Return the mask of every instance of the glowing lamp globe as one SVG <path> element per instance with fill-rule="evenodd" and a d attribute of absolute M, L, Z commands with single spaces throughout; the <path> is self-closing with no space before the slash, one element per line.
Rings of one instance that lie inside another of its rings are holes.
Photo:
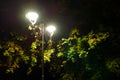
<path fill-rule="evenodd" d="M 39 16 L 36 12 L 28 12 L 26 15 L 26 17 L 31 23 L 33 26 L 35 24 Z"/>
<path fill-rule="evenodd" d="M 46 29 L 50 34 L 50 36 L 54 36 L 53 35 L 56 29 L 53 25 L 51 25 L 46 28 Z"/>

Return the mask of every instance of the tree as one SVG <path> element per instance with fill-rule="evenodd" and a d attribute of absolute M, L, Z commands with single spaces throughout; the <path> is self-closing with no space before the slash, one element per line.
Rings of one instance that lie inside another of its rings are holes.
<path fill-rule="evenodd" d="M 12 32 L 8 33 L 10 32 L 7 33 L 3 35 L 0 36 L 2 36 L 0 42 L 1 42 L 0 45 L 0 70 L 1 74 L 0 75 L 8 75 L 9 76 L 8 77 L 3 76 L 1 77 L 0 78 L 1 79 L 7 79 L 5 78 L 11 79 L 11 77 L 9 77 L 10 74 L 11 76 L 14 75 L 14 77 L 17 73 L 19 77 L 21 73 L 21 70 L 23 75 L 24 75 L 24 79 L 26 74 L 26 77 L 33 73 L 35 68 L 39 70 L 41 69 L 41 40 L 37 38 L 35 38 L 32 36 L 33 38 L 29 38 L 31 37 L 31 35 L 24 35 Z M 47 48 L 45 49 L 44 54 L 44 59 L 45 63 L 48 62 L 50 62 L 51 53 L 55 52 L 54 51 L 53 47 L 52 49 L 51 46 L 51 42 L 47 43 L 49 44 Z M 22 76 L 21 78 L 23 78 Z M 15 77 L 14 78 L 15 80 Z"/>
<path fill-rule="evenodd" d="M 90 52 L 97 49 L 96 48 L 96 47 L 107 39 L 109 35 L 108 33 L 96 33 L 90 32 L 88 35 L 84 36 L 80 36 L 80 35 L 77 29 L 74 29 L 71 33 L 69 37 L 67 39 L 63 38 L 57 46 L 58 48 L 58 55 L 57 53 L 58 58 L 59 58 L 64 61 L 61 61 L 61 67 L 63 67 L 65 72 L 62 75 L 62 80 L 67 80 L 65 79 L 72 80 L 77 80 L 82 79 L 82 80 L 86 79 L 85 77 L 87 76 L 87 72 L 92 71 L 92 68 L 94 71 L 94 67 L 90 66 L 93 64 L 90 65 L 87 59 L 88 59 L 92 56 L 93 59 L 95 56 L 96 61 L 99 60 L 99 54 L 97 53 L 95 54 L 95 52 Z M 94 55 L 92 55 L 93 53 Z M 98 57 L 96 57 L 97 55 Z M 96 74 L 98 74 L 97 72 Z M 98 64 L 99 66 L 99 63 Z M 97 67 L 98 69 L 98 66 Z"/>
<path fill-rule="evenodd" d="M 119 80 L 120 71 L 119 68 L 119 59 L 119 54 L 113 54 L 114 51 L 117 52 L 115 48 L 113 50 L 110 48 L 116 47 L 118 47 L 115 42 L 117 42 L 115 38 L 110 36 L 112 35 L 111 34 L 107 32 L 95 32 L 91 31 L 89 34 L 85 35 L 80 35 L 79 31 L 78 29 L 74 29 L 67 38 L 63 38 L 58 42 L 60 43 L 56 43 L 56 47 L 51 47 L 50 48 L 51 44 L 49 41 L 46 47 L 44 52 L 45 75 L 46 80 L 49 78 L 53 79 L 62 80 L 67 80 L 65 79 L 72 80 L 86 80 L 84 79 L 94 80 L 98 79 L 99 80 L 110 79 L 115 78 Z M 16 34 L 10 33 L 9 38 L 7 37 L 9 39 L 4 38 L 4 40 L 1 40 L 0 49 L 0 70 L 1 74 L 0 75 L 4 75 L 4 74 L 11 80 L 14 79 L 11 77 L 13 75 L 15 80 L 17 78 L 15 76 L 21 76 L 21 74 L 25 75 L 19 79 L 27 79 L 31 78 L 31 79 L 35 78 L 37 79 L 41 73 L 41 41 L 37 38 L 33 38 L 28 44 L 28 37 Z M 1 79 L 6 79 L 6 77 L 2 76 L 3 78 Z"/>

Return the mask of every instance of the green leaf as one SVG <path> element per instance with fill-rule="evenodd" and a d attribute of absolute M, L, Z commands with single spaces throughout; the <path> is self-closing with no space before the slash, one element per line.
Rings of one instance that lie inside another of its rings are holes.
<path fill-rule="evenodd" d="M 57 57 L 59 57 L 63 56 L 63 53 L 61 52 L 60 51 L 57 55 Z"/>
<path fill-rule="evenodd" d="M 11 47 L 7 50 L 10 52 L 14 53 L 15 51 L 15 49 Z"/>
<path fill-rule="evenodd" d="M 36 42 L 33 42 L 31 46 L 32 49 L 36 49 L 37 47 L 37 46 Z"/>
<path fill-rule="evenodd" d="M 9 56 L 9 54 L 8 50 L 5 50 L 4 54 L 3 52 L 4 56 Z"/>

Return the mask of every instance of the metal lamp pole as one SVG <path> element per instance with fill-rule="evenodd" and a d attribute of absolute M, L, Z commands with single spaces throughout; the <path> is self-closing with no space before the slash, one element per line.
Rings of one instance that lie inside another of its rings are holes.
<path fill-rule="evenodd" d="M 44 24 L 41 24 L 42 30 L 42 57 L 41 61 L 42 63 L 42 77 L 41 75 L 42 79 L 43 80 L 44 80 L 44 33 L 45 29 L 44 28 Z"/>

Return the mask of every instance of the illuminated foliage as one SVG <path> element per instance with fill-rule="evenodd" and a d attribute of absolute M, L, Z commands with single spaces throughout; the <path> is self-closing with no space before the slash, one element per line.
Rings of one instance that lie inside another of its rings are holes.
<path fill-rule="evenodd" d="M 23 65 L 23 63 L 27 65 L 29 65 L 27 74 L 30 74 L 32 72 L 32 68 L 38 65 L 41 65 L 41 58 L 42 54 L 41 56 L 42 52 L 41 43 L 42 43 L 40 39 L 36 38 L 35 37 L 35 41 L 32 41 L 31 45 L 29 44 L 28 48 L 27 45 L 23 45 L 22 45 L 18 43 L 22 43 L 24 44 L 25 42 L 26 39 L 27 41 L 27 37 L 23 36 L 18 36 L 18 34 L 14 33 L 10 33 L 11 38 L 12 36 L 11 40 L 7 41 L 4 42 L 0 44 L 0 68 L 5 67 L 7 73 L 14 73 L 14 71 L 18 69 L 19 68 L 20 68 L 22 62 Z M 54 51 L 56 50 L 51 47 L 52 45 L 52 43 L 51 42 L 47 42 L 49 43 L 44 45 L 48 45 L 48 48 L 45 48 L 44 53 L 44 60 L 45 64 L 46 62 L 50 62 L 52 53 L 56 52 Z"/>
<path fill-rule="evenodd" d="M 71 33 L 69 37 L 67 38 L 62 38 L 62 39 L 57 46 L 58 51 L 57 56 L 58 58 L 63 59 L 61 62 L 61 67 L 62 67 L 66 70 L 67 74 L 65 72 L 63 76 L 62 75 L 62 80 L 84 80 L 84 76 L 82 76 L 86 74 L 85 73 L 84 71 L 92 71 L 93 69 L 93 68 L 89 61 L 88 63 L 89 60 L 86 60 L 90 58 L 90 54 L 92 56 L 92 54 L 98 55 L 97 53 L 93 52 L 91 53 L 92 50 L 96 50 L 96 49 L 100 43 L 101 44 L 104 41 L 109 37 L 109 33 L 105 32 L 107 33 L 103 33 L 101 32 L 97 33 L 93 32 L 93 31 L 88 34 L 84 36 L 81 36 L 78 30 L 76 29 L 74 29 Z M 100 78 L 101 74 L 101 72 L 97 72 L 99 73 L 94 73 L 91 78 L 91 80 L 95 80 L 99 78 Z M 98 60 L 98 57 L 95 58 L 95 59 L 97 58 Z M 94 59 L 94 55 L 93 57 Z M 76 76 L 78 77 L 75 77 Z"/>
<path fill-rule="evenodd" d="M 2 66 L 7 67 L 6 71 L 8 72 L 12 72 L 16 69 L 19 68 L 19 64 L 22 60 L 26 61 L 29 60 L 28 56 L 24 54 L 24 51 L 21 46 L 17 45 L 16 43 L 12 41 L 9 41 L 7 42 L 3 45 L 1 45 L 2 49 L 0 50 L 2 50 L 1 57 L 4 57 L 4 59 L 1 59 L 1 63 L 2 65 L 0 67 L 4 67 Z"/>
<path fill-rule="evenodd" d="M 79 31 L 76 29 L 74 29 L 67 38 L 62 38 L 59 43 L 55 46 L 55 48 L 52 47 L 53 43 L 52 41 L 48 41 L 48 42 L 43 44 L 45 45 L 44 52 L 44 67 L 47 73 L 48 72 L 54 78 L 57 80 L 87 80 L 85 79 L 92 80 L 101 80 L 105 79 L 106 75 L 106 73 L 108 77 L 110 73 L 107 72 L 110 72 L 118 75 L 116 76 L 119 76 L 120 75 L 119 64 L 120 66 L 119 60 L 120 62 L 119 58 L 114 58 L 116 57 L 111 58 L 111 56 L 107 54 L 111 53 L 106 51 L 109 44 L 104 44 L 110 40 L 106 41 L 106 40 L 110 38 L 110 35 L 107 31 L 106 33 L 100 32 L 96 33 L 92 31 L 86 35 L 80 35 Z M 27 68 L 23 68 L 23 70 L 26 69 L 26 74 L 29 75 L 35 72 L 34 71 L 34 70 L 39 71 L 41 70 L 41 66 L 42 50 L 41 39 L 38 39 L 36 36 L 30 43 L 26 45 L 25 44 L 29 42 L 25 41 L 28 38 L 24 36 L 18 36 L 16 37 L 12 34 L 14 37 L 12 40 L 2 42 L 0 45 L 0 68 L 4 68 L 7 73 L 13 73 L 18 70 L 22 67 L 24 66 Z"/>
<path fill-rule="evenodd" d="M 49 50 L 45 50 L 44 53 L 44 59 L 45 63 L 46 61 L 50 62 L 52 52 L 53 54 L 55 50 L 53 49 L 47 49 Z"/>
<path fill-rule="evenodd" d="M 109 36 L 108 33 L 96 33 L 90 32 L 88 35 L 84 36 L 80 36 L 78 30 L 76 29 L 72 31 L 70 35 L 67 39 L 63 38 L 59 44 L 57 45 L 58 49 L 59 52 L 58 52 L 57 56 L 60 57 L 62 56 L 67 57 L 68 61 L 70 58 L 73 62 L 76 61 L 76 56 L 80 56 L 78 57 L 81 58 L 87 57 L 87 53 L 88 55 L 90 50 L 96 48 L 94 47 L 98 45 L 96 44 L 98 44 L 104 40 Z"/>
<path fill-rule="evenodd" d="M 106 61 L 106 65 L 110 71 L 115 73 L 120 74 L 120 59 L 118 58 L 114 58 L 116 59 L 113 59 Z"/>

